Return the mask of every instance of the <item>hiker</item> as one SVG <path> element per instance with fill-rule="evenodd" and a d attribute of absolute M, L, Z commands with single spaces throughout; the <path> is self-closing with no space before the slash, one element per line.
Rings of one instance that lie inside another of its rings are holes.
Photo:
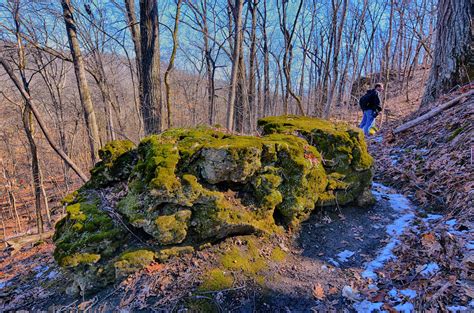
<path fill-rule="evenodd" d="M 383 84 L 378 83 L 374 85 L 374 89 L 368 90 L 366 94 L 359 99 L 359 104 L 363 112 L 363 117 L 361 122 L 359 126 L 367 137 L 369 136 L 369 131 L 377 116 L 382 109 L 381 104 L 379 93 L 383 91 Z"/>

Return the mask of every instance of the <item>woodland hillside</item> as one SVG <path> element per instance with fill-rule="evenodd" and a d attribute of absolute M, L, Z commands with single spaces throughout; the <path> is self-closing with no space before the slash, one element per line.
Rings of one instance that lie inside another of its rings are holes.
<path fill-rule="evenodd" d="M 472 0 L 293 1 L 227 0 L 140 0 L 108 1 L 68 0 L 48 1 L 0 0 L 0 283 L 0 311 L 73 311 L 268 312 L 355 311 L 360 312 L 473 311 L 473 191 L 474 33 Z M 358 128 L 364 113 L 358 101 L 371 88 L 382 102 L 368 133 Z"/>

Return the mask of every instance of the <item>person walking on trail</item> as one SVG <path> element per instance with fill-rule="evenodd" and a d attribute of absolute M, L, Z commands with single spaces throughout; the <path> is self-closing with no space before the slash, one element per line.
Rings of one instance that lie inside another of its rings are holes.
<path fill-rule="evenodd" d="M 378 94 L 384 90 L 382 83 L 376 83 L 373 89 L 368 90 L 366 94 L 359 99 L 359 104 L 363 112 L 363 117 L 361 122 L 359 126 L 367 137 L 370 135 L 369 131 L 373 124 L 377 116 L 382 109 L 381 106 L 380 95 Z"/>

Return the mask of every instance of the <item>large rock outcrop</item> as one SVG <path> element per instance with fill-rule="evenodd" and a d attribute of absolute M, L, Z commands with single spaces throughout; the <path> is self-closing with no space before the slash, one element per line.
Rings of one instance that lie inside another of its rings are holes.
<path fill-rule="evenodd" d="M 205 243 L 218 241 L 230 236 L 257 233 L 271 233 L 286 228 L 296 228 L 317 206 L 340 205 L 359 201 L 369 197 L 368 188 L 371 182 L 372 159 L 368 154 L 361 132 L 348 126 L 314 119 L 287 116 L 265 118 L 258 122 L 265 136 L 238 136 L 207 128 L 174 129 L 144 138 L 136 148 L 130 141 L 113 141 L 100 150 L 101 160 L 91 172 L 91 180 L 66 200 L 67 216 L 57 224 L 54 239 L 56 244 L 55 257 L 59 264 L 72 270 L 76 275 L 76 290 L 90 290 L 143 267 L 156 258 L 162 259 L 188 251 Z"/>

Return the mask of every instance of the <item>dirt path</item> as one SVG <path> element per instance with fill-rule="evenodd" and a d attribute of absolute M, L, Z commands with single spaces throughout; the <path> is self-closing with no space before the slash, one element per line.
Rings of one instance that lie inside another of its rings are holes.
<path fill-rule="evenodd" d="M 370 283 L 376 279 L 375 271 L 383 262 L 392 257 L 391 250 L 396 244 L 396 236 L 400 234 L 412 218 L 414 209 L 406 198 L 381 185 L 374 184 L 374 193 L 377 198 L 377 204 L 368 210 L 354 207 L 349 207 L 328 211 L 318 215 L 314 215 L 304 223 L 301 232 L 295 236 L 294 245 L 291 250 L 295 252 L 280 269 L 278 278 L 269 284 L 271 291 L 263 300 L 260 311 L 274 311 L 308 312 L 312 310 L 324 310 L 339 309 L 351 307 L 355 300 L 362 300 L 362 296 L 357 294 L 356 290 L 369 289 L 373 287 Z M 347 296 L 342 295 L 345 285 Z M 350 299 L 352 289 L 354 298 Z"/>

